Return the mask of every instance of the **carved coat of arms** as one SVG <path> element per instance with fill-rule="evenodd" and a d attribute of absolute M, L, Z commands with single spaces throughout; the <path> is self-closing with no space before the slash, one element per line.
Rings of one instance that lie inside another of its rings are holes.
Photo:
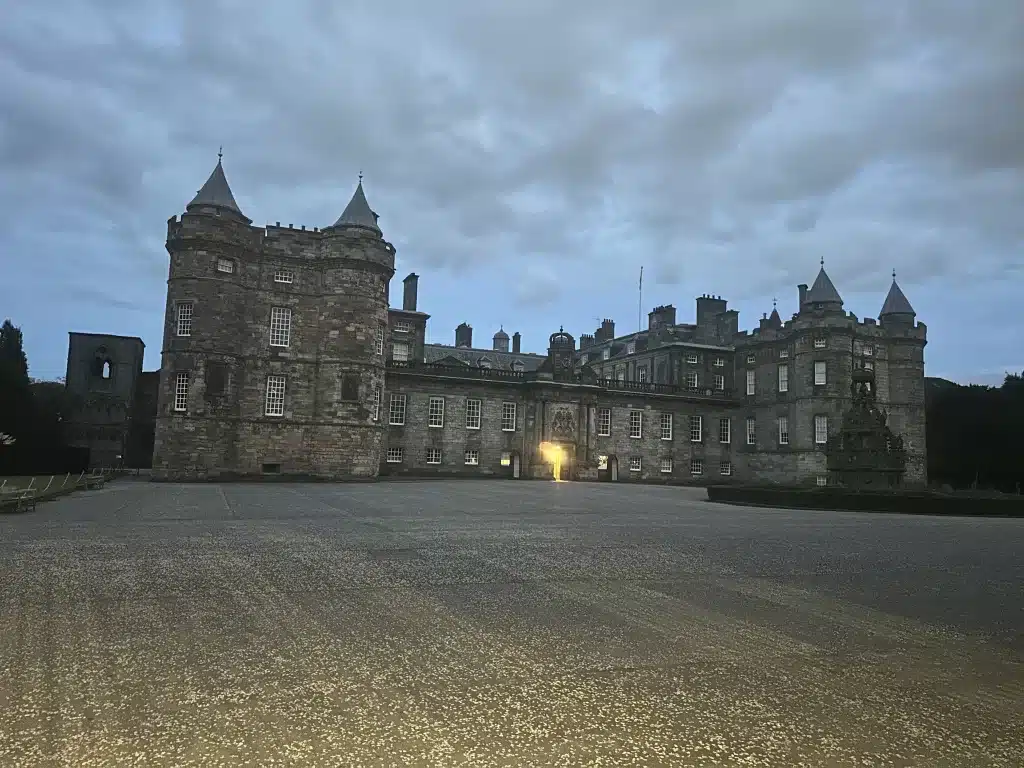
<path fill-rule="evenodd" d="M 570 440 L 574 438 L 575 432 L 575 417 L 573 411 L 567 408 L 561 408 L 554 412 L 551 424 L 552 437 Z"/>

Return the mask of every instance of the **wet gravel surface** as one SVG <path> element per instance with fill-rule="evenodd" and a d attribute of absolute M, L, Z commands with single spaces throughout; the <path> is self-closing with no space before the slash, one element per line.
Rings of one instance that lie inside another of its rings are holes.
<path fill-rule="evenodd" d="M 34 513 L 0 517 L 0 766 L 928 766 L 1020 766 L 1024 748 L 1024 520 L 980 520 L 764 510 L 709 504 L 692 490 L 583 484 L 488 482 L 398 482 L 362 485 L 162 485 L 124 481 L 39 506 Z"/>

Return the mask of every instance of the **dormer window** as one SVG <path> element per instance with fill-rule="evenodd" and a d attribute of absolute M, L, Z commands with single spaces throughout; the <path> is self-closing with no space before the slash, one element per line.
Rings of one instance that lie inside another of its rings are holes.
<path fill-rule="evenodd" d="M 629 342 L 626 346 L 626 355 L 630 355 L 634 354 L 636 350 L 636 346 L 635 342 Z"/>
<path fill-rule="evenodd" d="M 492 362 L 489 358 L 483 357 L 479 359 L 478 364 L 481 369 L 492 369 Z"/>
<path fill-rule="evenodd" d="M 515 360 L 512 365 L 512 369 L 517 372 L 524 372 L 525 366 L 523 362 L 519 360 Z"/>
<path fill-rule="evenodd" d="M 610 359 L 611 351 L 610 347 L 607 347 L 602 350 L 601 357 L 602 360 L 606 360 Z"/>

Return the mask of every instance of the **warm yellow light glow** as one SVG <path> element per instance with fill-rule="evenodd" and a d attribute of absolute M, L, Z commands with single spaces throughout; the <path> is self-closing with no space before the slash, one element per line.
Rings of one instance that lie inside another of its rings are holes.
<path fill-rule="evenodd" d="M 556 482 L 560 481 L 560 470 L 565 454 L 561 446 L 549 442 L 545 442 L 540 445 L 541 453 L 545 460 L 553 465 L 553 478 Z"/>

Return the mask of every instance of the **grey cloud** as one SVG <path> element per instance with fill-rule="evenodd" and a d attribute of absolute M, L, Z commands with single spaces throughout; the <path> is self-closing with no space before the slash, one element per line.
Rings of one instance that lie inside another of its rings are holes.
<path fill-rule="evenodd" d="M 794 282 L 810 282 L 822 256 L 842 293 L 882 292 L 894 266 L 912 302 L 921 292 L 1013 276 L 1024 228 L 1024 135 L 1018 129 L 1024 104 L 1024 6 L 1015 0 L 818 3 L 813 0 L 652 0 L 630 4 L 609 0 L 382 1 L 371 5 L 314 0 L 271 6 L 254 15 L 242 0 L 53 1 L 9 10 L 0 43 L 0 245 L 36 251 L 40 260 L 121 264 L 161 302 L 163 222 L 182 208 L 210 171 L 220 144 L 236 198 L 252 219 L 323 226 L 344 208 L 360 169 L 385 232 L 414 267 L 486 276 L 503 264 L 520 263 L 521 284 L 509 289 L 507 302 L 547 308 L 572 300 L 564 288 L 590 269 L 632 275 L 643 262 L 657 283 L 684 292 L 713 291 L 744 300 L 792 295 Z M 606 306 L 619 302 L 615 281 L 599 285 Z"/>

